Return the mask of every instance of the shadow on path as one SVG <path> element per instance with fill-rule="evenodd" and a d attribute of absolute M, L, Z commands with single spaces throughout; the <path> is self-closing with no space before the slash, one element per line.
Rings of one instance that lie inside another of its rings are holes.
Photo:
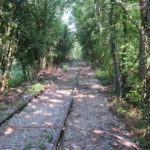
<path fill-rule="evenodd" d="M 74 102 L 72 107 L 71 112 L 67 120 L 67 126 L 64 134 L 63 143 L 63 150 L 140 150 L 136 144 L 132 141 L 131 136 L 126 130 L 125 132 L 125 128 L 124 124 L 119 121 L 116 116 L 115 116 L 109 111 L 109 107 L 107 105 L 107 99 L 103 96 L 102 92 L 105 88 L 101 86 L 99 82 L 95 77 L 90 67 L 88 67 L 85 63 L 81 63 L 80 65 L 81 69 L 78 91 L 75 96 L 74 98 Z"/>

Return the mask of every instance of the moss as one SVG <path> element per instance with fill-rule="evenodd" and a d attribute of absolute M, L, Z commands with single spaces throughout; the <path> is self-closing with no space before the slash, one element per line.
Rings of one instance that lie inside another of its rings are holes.
<path fill-rule="evenodd" d="M 27 91 L 30 93 L 35 94 L 39 92 L 44 89 L 44 85 L 40 83 L 36 83 L 32 85 L 31 85 L 29 89 Z"/>
<path fill-rule="evenodd" d="M 52 141 L 52 135 L 50 134 L 51 133 L 45 132 L 43 136 L 47 139 L 49 143 Z"/>
<path fill-rule="evenodd" d="M 107 71 L 100 68 L 96 68 L 95 71 L 96 77 L 103 83 L 101 84 L 105 86 L 106 85 L 111 85 L 113 82 L 113 78 L 111 73 Z"/>

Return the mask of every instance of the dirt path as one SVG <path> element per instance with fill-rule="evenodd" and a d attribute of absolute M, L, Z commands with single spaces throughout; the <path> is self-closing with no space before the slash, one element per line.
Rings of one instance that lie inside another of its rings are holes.
<path fill-rule="evenodd" d="M 74 85 L 74 81 L 79 69 L 78 67 L 78 63 L 79 62 L 75 61 L 71 64 L 71 67 L 62 75 L 56 81 L 54 85 L 50 88 L 45 90 L 43 94 L 37 98 L 32 100 L 24 110 L 14 116 L 9 120 L 1 127 L 0 128 L 0 150 L 40 150 L 49 149 L 52 138 L 53 137 L 55 136 L 56 132 L 60 125 L 65 112 L 67 106 L 70 100 L 68 98 L 70 95 L 73 89 Z"/>
<path fill-rule="evenodd" d="M 60 149 L 67 150 L 133 150 L 138 150 L 139 149 L 132 141 L 129 133 L 124 130 L 124 126 L 115 116 L 111 114 L 107 105 L 107 99 L 101 94 L 102 86 L 100 86 L 99 81 L 95 78 L 93 73 L 90 68 L 84 62 L 80 62 L 80 66 L 78 61 L 74 61 L 70 66 L 70 67 L 64 75 L 61 75 L 52 87 L 45 90 L 43 94 L 37 98 L 32 100 L 22 111 L 14 116 L 3 125 L 0 129 L 0 150 L 50 150 L 51 144 L 61 123 L 65 113 L 68 105 L 70 101 L 68 98 L 72 92 L 75 83 L 75 79 L 77 75 L 79 70 L 79 65 L 81 71 L 79 81 L 78 92 L 76 92 L 71 110 L 66 122 L 66 128 L 62 141 Z"/>
<path fill-rule="evenodd" d="M 67 124 L 63 139 L 62 149 L 65 150 L 138 150 L 139 148 L 132 142 L 131 137 L 128 132 L 125 131 L 125 126 L 109 111 L 109 107 L 107 105 L 107 100 L 101 92 L 103 88 L 99 83 L 99 82 L 95 77 L 91 69 L 85 63 L 81 63 L 81 69 L 78 88 L 78 93 L 75 95 L 73 104 L 70 115 L 69 116 L 67 120 Z"/>

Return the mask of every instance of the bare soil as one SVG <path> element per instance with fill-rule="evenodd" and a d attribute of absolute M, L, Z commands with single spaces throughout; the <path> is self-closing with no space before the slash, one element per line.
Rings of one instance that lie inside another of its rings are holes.
<path fill-rule="evenodd" d="M 81 70 L 79 81 L 78 90 L 74 98 L 74 102 L 72 107 L 70 115 L 68 117 L 66 124 L 67 124 L 63 139 L 62 149 L 67 150 L 137 150 L 141 149 L 132 141 L 131 135 L 125 130 L 125 124 L 124 124 L 118 120 L 116 116 L 112 114 L 109 110 L 109 107 L 107 103 L 107 99 L 104 95 L 103 92 L 105 88 L 100 83 L 95 77 L 95 76 L 91 69 L 86 63 L 83 62 L 80 64 Z"/>
<path fill-rule="evenodd" d="M 77 89 L 74 97 L 73 104 L 68 117 L 66 123 L 64 134 L 62 137 L 61 148 L 59 149 L 66 150 L 141 150 L 132 140 L 131 136 L 125 129 L 125 125 L 118 120 L 116 116 L 111 113 L 107 104 L 107 98 L 103 95 L 102 91 L 105 89 L 99 82 L 95 77 L 91 69 L 85 62 L 81 61 L 73 61 L 70 66 L 70 67 L 66 72 L 59 75 L 56 81 L 50 88 L 48 87 L 44 90 L 43 94 L 38 97 L 33 99 L 21 112 L 13 116 L 13 117 L 0 127 L 0 150 L 50 150 L 51 144 L 52 139 L 56 136 L 56 132 L 58 128 L 59 128 L 69 102 L 68 98 L 72 91 L 74 86 L 74 80 L 77 74 L 80 66 L 80 72 L 78 89 Z"/>
<path fill-rule="evenodd" d="M 42 70 L 36 75 L 38 76 L 31 78 L 33 79 L 29 79 L 29 80 L 24 82 L 18 87 L 8 89 L 8 91 L 6 92 L 0 92 L 0 118 L 0 122 L 2 118 L 3 119 L 3 117 L 1 117 L 1 115 L 7 114 L 7 113 L 12 111 L 16 106 L 18 103 L 24 100 L 24 97 L 28 96 L 28 94 L 29 94 L 27 90 L 29 89 L 33 82 L 38 82 L 38 78 L 41 74 L 43 77 L 44 82 L 48 82 L 50 83 L 51 78 L 55 76 L 57 77 L 58 76 L 61 74 L 60 71 L 61 69 L 59 67 L 53 66 L 51 66 L 44 70 Z M 46 86 L 48 85 L 50 84 L 46 84 Z"/>
<path fill-rule="evenodd" d="M 0 127 L 0 150 L 34 150 L 49 149 L 51 142 L 52 138 L 56 136 L 55 135 L 57 129 L 60 125 L 62 119 L 65 112 L 65 110 L 68 104 L 68 97 L 70 94 L 74 85 L 74 80 L 78 72 L 78 62 L 75 61 L 71 66 L 65 73 L 61 73 L 57 78 L 57 79 L 54 84 L 44 90 L 43 94 L 38 97 L 33 99 L 20 113 L 14 115 L 13 117 Z"/>

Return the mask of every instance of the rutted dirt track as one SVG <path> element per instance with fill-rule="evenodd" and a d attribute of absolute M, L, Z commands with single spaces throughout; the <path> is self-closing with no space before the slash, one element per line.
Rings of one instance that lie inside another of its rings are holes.
<path fill-rule="evenodd" d="M 52 145 L 51 142 L 55 140 L 55 137 L 64 117 L 67 107 L 70 102 L 70 94 L 72 93 L 74 86 L 76 77 L 80 68 L 79 84 L 74 96 L 73 104 L 65 124 L 66 125 L 64 133 L 60 141 L 61 145 L 59 149 L 66 150 L 133 150 L 138 150 L 139 148 L 132 142 L 131 137 L 128 132 L 125 131 L 124 126 L 109 110 L 109 108 L 107 105 L 107 99 L 102 95 L 101 91 L 103 87 L 99 83 L 99 82 L 95 77 L 90 67 L 83 62 L 74 61 L 70 66 L 63 76 L 61 75 L 51 88 L 45 90 L 43 94 L 37 98 L 32 100 L 25 109 L 21 112 L 15 115 L 2 126 L 0 128 L 0 150 L 42 150 L 44 149 L 49 150 Z"/>

